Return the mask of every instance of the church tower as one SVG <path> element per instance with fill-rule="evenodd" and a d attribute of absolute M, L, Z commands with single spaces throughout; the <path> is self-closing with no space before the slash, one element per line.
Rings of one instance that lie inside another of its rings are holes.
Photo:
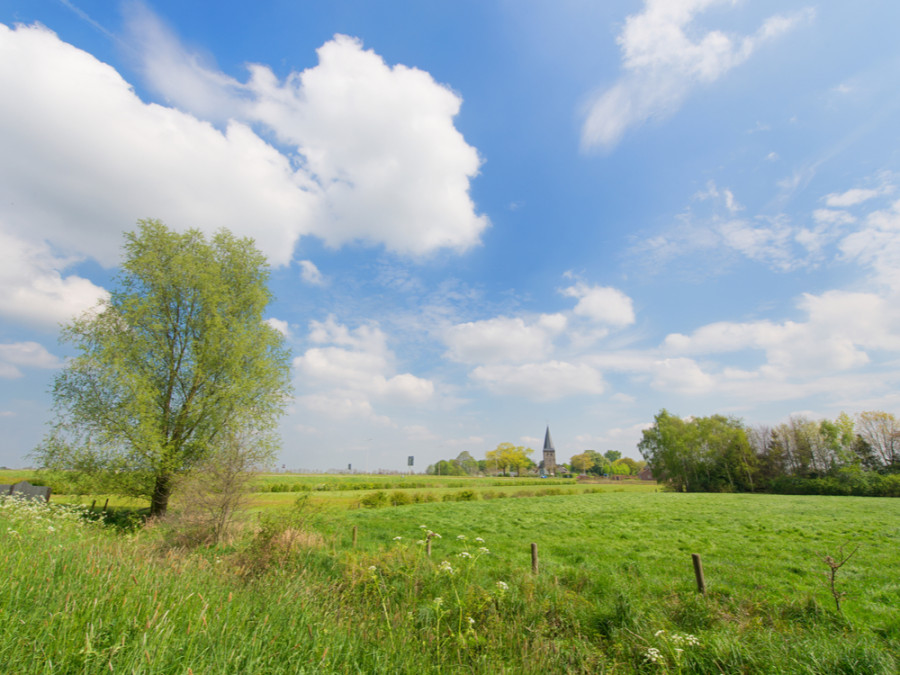
<path fill-rule="evenodd" d="M 555 476 L 556 468 L 555 450 L 552 439 L 550 435 L 549 426 L 547 426 L 544 442 L 543 451 L 543 458 L 544 474 L 548 476 Z"/>

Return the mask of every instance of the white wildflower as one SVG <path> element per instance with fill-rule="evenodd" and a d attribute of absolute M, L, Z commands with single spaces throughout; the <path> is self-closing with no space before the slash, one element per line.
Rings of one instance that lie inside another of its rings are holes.
<path fill-rule="evenodd" d="M 508 586 L 504 581 L 498 581 L 497 580 L 496 585 L 498 589 L 499 590 L 503 592 L 507 591 L 509 587 Z"/>
<path fill-rule="evenodd" d="M 458 557 L 466 559 L 467 558 L 471 558 L 471 554 L 467 551 L 463 551 L 458 554 Z"/>
<path fill-rule="evenodd" d="M 457 535 L 456 539 L 462 541 L 466 540 L 466 536 L 462 534 L 458 535 Z"/>
<path fill-rule="evenodd" d="M 440 563 L 439 568 L 439 572 L 445 572 L 452 575 L 454 571 L 449 561 L 445 560 Z"/>
<path fill-rule="evenodd" d="M 476 537 L 474 541 L 477 543 L 484 543 L 484 539 L 481 537 Z"/>
<path fill-rule="evenodd" d="M 484 547 L 479 547 L 478 552 L 482 554 L 489 554 L 490 552 L 488 548 Z"/>
<path fill-rule="evenodd" d="M 651 647 L 652 648 L 648 648 L 645 654 L 645 660 L 651 663 L 657 663 L 662 660 L 662 656 L 659 650 Z"/>
<path fill-rule="evenodd" d="M 398 542 L 402 540 L 402 536 L 395 536 L 392 540 Z"/>

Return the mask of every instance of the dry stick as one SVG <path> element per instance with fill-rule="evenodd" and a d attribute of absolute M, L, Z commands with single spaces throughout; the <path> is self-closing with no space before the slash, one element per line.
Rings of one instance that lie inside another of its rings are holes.
<path fill-rule="evenodd" d="M 706 591 L 706 587 L 702 565 L 700 554 L 691 554 L 698 590 L 699 593 L 705 595 Z"/>
<path fill-rule="evenodd" d="M 537 543 L 531 543 L 532 574 L 537 575 L 539 570 L 538 551 Z"/>

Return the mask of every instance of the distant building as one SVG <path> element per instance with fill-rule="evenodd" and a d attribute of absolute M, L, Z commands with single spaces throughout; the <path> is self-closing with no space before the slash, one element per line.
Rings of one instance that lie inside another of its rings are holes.
<path fill-rule="evenodd" d="M 653 476 L 652 469 L 648 466 L 644 466 L 638 474 L 638 478 L 642 480 L 650 481 L 654 481 L 655 479 Z"/>
<path fill-rule="evenodd" d="M 547 426 L 544 442 L 543 451 L 543 466 L 544 474 L 550 476 L 554 476 L 556 471 L 556 467 L 555 450 L 549 430 L 549 426 Z"/>

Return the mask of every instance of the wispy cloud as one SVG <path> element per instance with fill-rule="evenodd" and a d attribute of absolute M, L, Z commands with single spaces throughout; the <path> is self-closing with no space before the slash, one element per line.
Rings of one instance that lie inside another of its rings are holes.
<path fill-rule="evenodd" d="M 675 112 L 694 88 L 714 82 L 750 57 L 761 45 L 786 33 L 815 15 L 812 9 L 789 15 L 772 15 L 751 35 L 730 35 L 720 30 L 698 31 L 693 21 L 697 15 L 715 5 L 726 4 L 726 0 L 646 0 L 642 12 L 627 17 L 624 27 L 617 40 L 621 49 L 623 74 L 616 83 L 593 98 L 588 106 L 582 130 L 582 148 L 609 150 L 617 145 L 627 131 L 652 119 L 665 117 Z"/>

